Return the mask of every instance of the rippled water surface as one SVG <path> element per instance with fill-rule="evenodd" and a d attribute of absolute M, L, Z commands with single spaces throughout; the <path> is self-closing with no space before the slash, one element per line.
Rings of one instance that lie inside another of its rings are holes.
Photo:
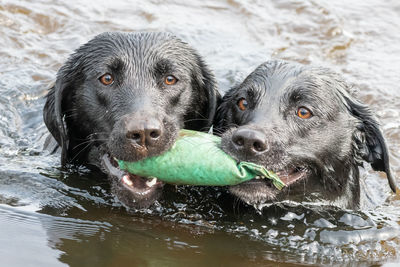
<path fill-rule="evenodd" d="M 257 210 L 240 204 L 222 190 L 207 188 L 170 188 L 164 199 L 149 209 L 136 211 L 128 210 L 111 195 L 107 181 L 102 175 L 85 169 L 61 170 L 58 156 L 41 151 L 46 133 L 41 112 L 48 86 L 53 82 L 58 69 L 72 51 L 95 35 L 104 31 L 171 31 L 198 49 L 215 72 L 222 92 L 238 82 L 260 63 L 270 58 L 281 58 L 308 64 L 328 66 L 341 73 L 353 84 L 362 100 L 370 105 L 379 119 L 390 150 L 390 159 L 394 176 L 400 177 L 400 30 L 400 2 L 396 1 L 237 1 L 166 1 L 34 1 L 0 0 L 0 257 L 2 266 L 56 266 L 60 265 L 85 266 L 273 266 L 279 261 L 282 267 L 303 264 L 386 264 L 395 266 L 400 263 L 400 197 L 391 195 L 384 175 L 366 169 L 362 175 L 369 199 L 360 211 L 350 211 L 326 205 L 282 203 Z"/>

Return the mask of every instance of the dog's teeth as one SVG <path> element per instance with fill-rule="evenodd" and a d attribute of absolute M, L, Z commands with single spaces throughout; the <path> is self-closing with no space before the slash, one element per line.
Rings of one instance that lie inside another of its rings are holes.
<path fill-rule="evenodd" d="M 261 179 L 263 177 L 259 176 L 256 176 L 255 179 Z"/>
<path fill-rule="evenodd" d="M 154 177 L 154 178 L 146 182 L 146 184 L 149 188 L 150 187 L 154 186 L 157 182 L 157 178 Z"/>
<path fill-rule="evenodd" d="M 124 175 L 122 178 L 122 182 L 128 185 L 129 186 L 133 186 L 133 183 L 130 179 L 128 175 Z"/>

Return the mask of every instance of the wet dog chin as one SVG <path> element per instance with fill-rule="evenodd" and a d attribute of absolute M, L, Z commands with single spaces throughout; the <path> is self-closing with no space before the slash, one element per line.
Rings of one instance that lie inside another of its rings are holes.
<path fill-rule="evenodd" d="M 102 164 L 103 168 L 108 175 L 112 182 L 112 191 L 117 196 L 120 201 L 129 207 L 138 208 L 146 208 L 152 204 L 160 197 L 164 183 L 156 178 L 143 177 L 129 173 L 120 169 L 117 162 L 106 153 L 102 158 Z"/>
<path fill-rule="evenodd" d="M 305 167 L 300 167 L 298 168 L 294 168 L 287 171 L 277 171 L 275 172 L 279 177 L 286 185 L 282 190 L 277 190 L 270 180 L 264 179 L 253 179 L 249 181 L 242 183 L 238 185 L 232 186 L 229 189 L 231 193 L 246 203 L 250 205 L 255 205 L 276 200 L 282 195 L 285 195 L 290 189 L 290 188 L 294 187 L 302 181 L 307 178 L 310 172 Z"/>

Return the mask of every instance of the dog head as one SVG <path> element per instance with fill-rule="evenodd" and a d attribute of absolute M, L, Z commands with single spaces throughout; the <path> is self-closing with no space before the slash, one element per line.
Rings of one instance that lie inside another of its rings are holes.
<path fill-rule="evenodd" d="M 275 189 L 268 180 L 256 179 L 231 187 L 230 191 L 241 199 L 250 204 L 255 204 L 275 200 L 306 198 L 316 194 L 328 200 L 334 200 L 345 194 L 351 194 L 345 206 L 355 207 L 359 201 L 359 167 L 364 161 L 370 163 L 374 170 L 385 172 L 392 190 L 396 188 L 390 169 L 386 144 L 372 110 L 351 96 L 347 85 L 339 75 L 327 69 L 314 68 L 288 62 L 273 60 L 261 65 L 245 79 L 243 83 L 227 92 L 217 112 L 216 128 L 223 132 L 222 139 L 222 148 L 237 160 L 255 162 L 277 173 L 287 185 L 282 191 Z"/>
<path fill-rule="evenodd" d="M 214 76 L 197 53 L 190 46 L 168 33 L 123 33 L 114 32 L 100 34 L 75 51 L 58 72 L 55 85 L 49 92 L 44 110 L 44 122 L 62 149 L 61 158 L 62 165 L 69 163 L 91 164 L 101 167 L 102 160 L 106 170 L 114 175 L 121 175 L 116 168 L 114 157 L 122 160 L 133 161 L 160 154 L 169 148 L 175 140 L 179 129 L 184 128 L 196 130 L 204 130 L 211 125 L 219 96 Z M 128 184 L 123 184 L 130 192 L 134 200 L 153 199 L 161 182 L 148 183 L 146 179 L 129 175 Z"/>

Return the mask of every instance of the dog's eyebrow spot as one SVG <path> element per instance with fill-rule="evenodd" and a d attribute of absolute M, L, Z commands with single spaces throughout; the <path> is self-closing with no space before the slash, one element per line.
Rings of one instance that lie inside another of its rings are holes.
<path fill-rule="evenodd" d="M 114 59 L 109 65 L 108 63 L 108 68 L 114 72 L 120 71 L 122 70 L 124 66 L 124 62 L 121 59 L 117 58 L 118 59 Z"/>
<path fill-rule="evenodd" d="M 159 61 L 155 64 L 155 73 L 158 75 L 164 75 L 168 73 L 169 74 L 173 72 L 175 70 L 174 65 L 170 60 L 164 59 Z"/>
<path fill-rule="evenodd" d="M 303 95 L 298 91 L 300 90 L 297 90 L 295 91 L 290 94 L 289 101 L 295 103 L 293 102 L 298 102 L 302 100 L 303 99 Z"/>
<path fill-rule="evenodd" d="M 248 97 L 253 98 L 255 96 L 256 92 L 255 93 L 256 90 L 252 87 L 250 87 L 247 91 L 247 93 Z"/>
<path fill-rule="evenodd" d="M 284 95 L 284 99 L 289 102 L 289 104 L 304 102 L 317 103 L 323 103 L 323 100 L 320 95 L 316 93 L 316 91 L 311 88 L 303 87 L 295 87 L 295 88 L 288 89 L 286 94 Z"/>
<path fill-rule="evenodd" d="M 246 92 L 247 98 L 247 100 L 256 105 L 256 103 L 260 102 L 262 97 L 266 96 L 267 90 L 258 88 L 252 86 L 248 88 Z"/>

